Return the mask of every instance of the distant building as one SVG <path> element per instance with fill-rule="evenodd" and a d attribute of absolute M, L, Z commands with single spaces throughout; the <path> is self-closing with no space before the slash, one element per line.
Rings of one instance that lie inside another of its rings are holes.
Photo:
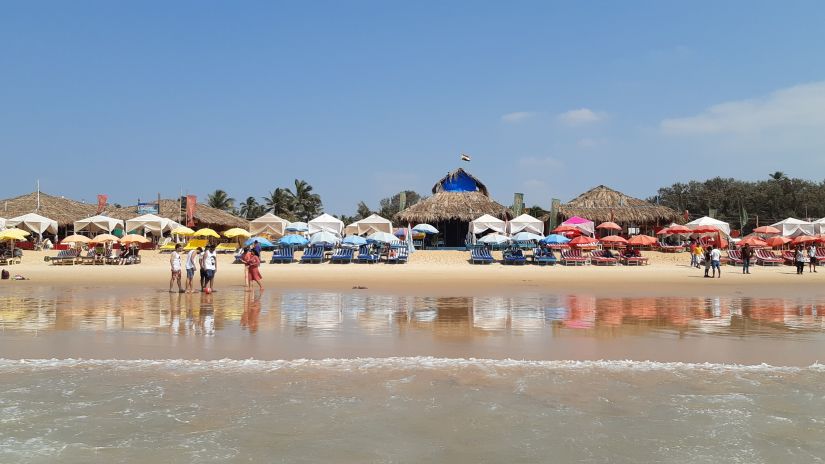
<path fill-rule="evenodd" d="M 626 195 L 603 185 L 600 185 L 585 192 L 568 202 L 560 205 L 557 219 L 559 223 L 574 216 L 586 218 L 598 224 L 602 222 L 615 222 L 623 227 L 623 232 L 627 233 L 629 229 L 637 229 L 638 233 L 651 233 L 660 227 L 680 220 L 681 216 L 676 210 Z M 550 218 L 545 216 L 545 220 Z"/>

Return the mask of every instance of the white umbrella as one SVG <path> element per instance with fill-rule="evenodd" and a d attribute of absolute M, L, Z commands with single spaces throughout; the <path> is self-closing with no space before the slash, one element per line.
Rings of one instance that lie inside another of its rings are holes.
<path fill-rule="evenodd" d="M 417 232 L 428 234 L 437 234 L 439 231 L 433 226 L 429 224 L 418 224 L 413 227 L 413 230 Z"/>
<path fill-rule="evenodd" d="M 383 232 L 375 232 L 367 237 L 367 239 L 376 242 L 391 243 L 400 239 L 394 235 L 389 233 Z"/>
<path fill-rule="evenodd" d="M 545 238 L 544 236 L 529 232 L 522 231 L 512 236 L 512 240 L 520 242 L 531 241 L 539 241 Z"/>
<path fill-rule="evenodd" d="M 336 244 L 340 242 L 340 238 L 334 234 L 330 232 L 326 231 L 321 231 L 312 235 L 310 239 L 310 244 L 328 244 L 332 245 Z"/>
<path fill-rule="evenodd" d="M 286 226 L 285 230 L 287 231 L 296 232 L 305 232 L 309 229 L 307 223 L 303 222 L 291 222 Z"/>
<path fill-rule="evenodd" d="M 488 234 L 477 241 L 488 244 L 493 244 L 497 245 L 511 242 L 510 241 L 510 238 L 498 233 L 494 233 L 492 234 Z"/>

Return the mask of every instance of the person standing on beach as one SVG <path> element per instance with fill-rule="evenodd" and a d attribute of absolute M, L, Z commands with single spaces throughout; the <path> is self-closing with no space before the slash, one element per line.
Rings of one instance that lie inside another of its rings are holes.
<path fill-rule="evenodd" d="M 696 243 L 692 238 L 690 241 L 689 249 L 690 257 L 690 266 L 693 267 L 697 267 L 699 266 L 698 261 L 698 257 L 695 253 Z"/>
<path fill-rule="evenodd" d="M 741 251 L 741 255 L 743 263 L 743 274 L 749 274 L 750 264 L 751 259 L 752 255 L 752 251 L 749 245 L 745 244 Z"/>
<path fill-rule="evenodd" d="M 709 274 L 711 266 L 711 247 L 709 246 L 704 249 L 704 253 L 703 257 L 704 261 L 704 278 L 705 276 L 707 278 L 711 276 Z"/>
<path fill-rule="evenodd" d="M 205 266 L 206 253 L 207 249 L 205 248 L 203 252 L 199 256 L 200 280 L 201 292 L 203 292 L 206 285 L 207 279 L 207 274 Z"/>
<path fill-rule="evenodd" d="M 247 283 L 245 291 L 251 291 L 251 283 L 254 282 L 258 284 L 260 291 L 264 291 L 261 283 L 262 277 L 259 269 L 260 263 L 260 259 L 253 249 L 248 249 L 244 255 L 242 260 L 244 262 L 247 274 Z"/>
<path fill-rule="evenodd" d="M 171 276 L 169 284 L 169 292 L 172 293 L 173 292 L 172 287 L 174 282 L 177 282 L 178 290 L 180 293 L 184 293 L 181 282 L 181 257 L 180 252 L 182 248 L 180 244 L 176 244 L 175 248 L 170 257 Z"/>
<path fill-rule="evenodd" d="M 189 251 L 187 255 L 186 264 L 185 266 L 187 274 L 186 289 L 186 293 L 193 293 L 193 279 L 199 260 L 200 253 L 202 252 L 202 248 L 198 247 L 197 249 Z"/>
<path fill-rule="evenodd" d="M 804 249 L 801 244 L 796 246 L 795 253 L 795 261 L 797 269 L 797 274 L 801 276 L 804 272 L 804 268 L 807 257 Z"/>
<path fill-rule="evenodd" d="M 720 267 L 721 259 L 721 251 L 716 244 L 714 245 L 710 253 L 711 268 L 713 272 L 712 278 L 713 277 L 721 278 L 721 265 Z M 718 270 L 718 275 L 716 274 Z"/>
<path fill-rule="evenodd" d="M 208 289 L 209 292 L 214 291 L 213 284 L 214 286 L 214 279 L 217 269 L 217 259 L 215 251 L 215 247 L 213 245 L 209 245 L 204 253 L 204 257 L 203 264 L 206 270 L 206 284 L 204 290 Z"/>
<path fill-rule="evenodd" d="M 816 256 L 817 250 L 815 245 L 812 242 L 808 250 L 809 268 L 809 272 L 817 272 L 816 268 L 818 261 Z"/>

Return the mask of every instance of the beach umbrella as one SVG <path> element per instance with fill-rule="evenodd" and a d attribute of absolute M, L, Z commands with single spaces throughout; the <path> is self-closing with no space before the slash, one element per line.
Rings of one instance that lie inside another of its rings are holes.
<path fill-rule="evenodd" d="M 367 237 L 368 242 L 369 241 L 387 243 L 392 243 L 398 239 L 395 235 L 384 232 L 375 232 Z"/>
<path fill-rule="evenodd" d="M 645 235 L 636 235 L 627 240 L 629 245 L 640 246 L 649 246 L 657 244 L 657 238 Z"/>
<path fill-rule="evenodd" d="M 405 237 L 406 235 L 407 229 L 403 228 L 398 228 L 392 233 L 397 237 Z"/>
<path fill-rule="evenodd" d="M 752 247 L 764 247 L 768 245 L 768 243 L 755 236 L 749 236 L 739 241 L 737 245 L 740 246 L 748 245 Z"/>
<path fill-rule="evenodd" d="M 545 244 L 556 245 L 567 244 L 571 240 L 563 235 L 557 234 L 551 234 L 541 239 L 541 243 Z"/>
<path fill-rule="evenodd" d="M 498 245 L 511 242 L 509 238 L 499 233 L 492 233 L 485 236 L 478 240 L 478 241 L 482 243 L 489 244 Z"/>
<path fill-rule="evenodd" d="M 778 247 L 783 246 L 792 241 L 788 237 L 777 236 L 775 237 L 770 237 L 765 240 L 766 244 L 772 247 Z"/>
<path fill-rule="evenodd" d="M 188 227 L 184 226 L 178 226 L 171 231 L 171 234 L 183 236 L 190 236 L 194 234 L 194 230 Z"/>
<path fill-rule="evenodd" d="M 573 225 L 567 224 L 562 224 L 552 230 L 553 233 L 574 232 L 581 232 L 579 228 Z"/>
<path fill-rule="evenodd" d="M 593 245 L 599 242 L 594 238 L 581 235 L 571 240 L 568 244 L 572 246 L 582 246 Z"/>
<path fill-rule="evenodd" d="M 88 237 L 82 235 L 74 234 L 64 238 L 61 242 L 62 243 L 70 243 L 74 244 L 79 243 L 88 243 L 92 240 Z"/>
<path fill-rule="evenodd" d="M 670 228 L 663 228 L 656 232 L 656 235 L 667 235 L 671 233 L 670 230 Z"/>
<path fill-rule="evenodd" d="M 331 232 L 324 230 L 317 232 L 310 237 L 310 244 L 317 245 L 332 245 L 336 244 L 341 241 L 336 235 Z M 395 238 L 393 235 L 393 241 Z"/>
<path fill-rule="evenodd" d="M 21 229 L 15 228 L 10 228 L 0 232 L 0 240 L 15 240 L 19 241 L 24 240 L 30 235 L 30 232 Z"/>
<path fill-rule="evenodd" d="M 263 247 L 274 247 L 274 244 L 267 239 L 263 237 L 252 237 L 245 241 L 243 246 L 249 246 L 255 243 L 259 243 Z M 240 235 L 236 236 L 240 238 Z"/>
<path fill-rule="evenodd" d="M 611 244 L 622 243 L 626 244 L 628 241 L 624 238 L 620 236 L 616 235 L 612 236 L 608 236 L 601 239 L 599 240 L 603 243 L 609 243 Z"/>
<path fill-rule="evenodd" d="M 359 246 L 363 245 L 367 243 L 366 239 L 360 236 L 356 235 L 349 235 L 343 239 L 342 243 L 346 244 Z"/>
<path fill-rule="evenodd" d="M 511 237 L 514 241 L 520 242 L 533 241 L 540 241 L 544 239 L 544 237 L 540 235 L 529 232 L 523 231 L 518 233 Z"/>
<path fill-rule="evenodd" d="M 693 232 L 693 230 L 683 225 L 681 225 L 675 224 L 667 228 L 670 234 L 689 234 Z M 716 230 L 712 231 L 715 232 Z"/>
<path fill-rule="evenodd" d="M 285 231 L 296 232 L 304 232 L 308 231 L 308 224 L 304 222 L 291 222 L 286 226 Z"/>
<path fill-rule="evenodd" d="M 817 237 L 816 237 L 805 235 L 801 235 L 796 237 L 792 240 L 793 245 L 804 244 L 814 242 L 821 240 Z"/>
<path fill-rule="evenodd" d="M 119 238 L 113 235 L 109 234 L 100 234 L 91 239 L 90 243 L 98 244 L 102 243 L 111 242 L 116 242 L 120 240 Z"/>
<path fill-rule="evenodd" d="M 439 233 L 439 231 L 433 226 L 429 224 L 421 223 L 423 224 L 418 224 L 416 225 L 412 228 L 414 231 L 430 235 Z"/>
<path fill-rule="evenodd" d="M 770 226 L 762 226 L 754 229 L 753 232 L 759 234 L 780 234 L 781 232 L 780 230 L 774 227 Z"/>
<path fill-rule="evenodd" d="M 292 245 L 302 246 L 308 243 L 307 239 L 300 235 L 287 235 L 279 240 L 279 244 L 283 245 L 287 245 L 294 246 Z"/>
<path fill-rule="evenodd" d="M 708 225 L 702 225 L 692 229 L 692 233 L 700 234 L 711 233 L 719 233 L 720 231 L 717 227 Z M 671 228 L 671 231 L 673 231 L 673 228 Z"/>
<path fill-rule="evenodd" d="M 150 241 L 149 239 L 143 236 L 136 234 L 131 234 L 121 237 L 120 242 L 125 244 L 132 243 L 149 243 Z"/>
<path fill-rule="evenodd" d="M 207 237 L 220 238 L 220 236 L 217 232 L 212 229 L 208 228 L 201 228 L 193 233 L 193 236 L 200 237 Z"/>
<path fill-rule="evenodd" d="M 604 222 L 595 227 L 598 229 L 610 230 L 614 230 L 618 231 L 622 230 L 622 227 L 617 224 L 613 222 Z"/>
<path fill-rule="evenodd" d="M 248 231 L 244 229 L 240 228 L 233 228 L 224 232 L 223 235 L 228 238 L 249 238 L 252 234 Z"/>

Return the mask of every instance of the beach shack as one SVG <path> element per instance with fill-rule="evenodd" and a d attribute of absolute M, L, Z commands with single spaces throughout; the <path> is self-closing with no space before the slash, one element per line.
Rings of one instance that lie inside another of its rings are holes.
<path fill-rule="evenodd" d="M 47 227 L 43 227 L 33 231 L 34 235 L 30 240 L 38 238 L 38 231 L 45 238 L 49 238 L 56 244 L 60 237 L 64 237 L 72 233 L 74 226 L 74 222 L 97 214 L 97 205 L 77 201 L 40 192 L 33 192 L 28 194 L 8 199 L 0 200 L 0 216 L 8 219 L 25 216 L 32 213 L 54 221 L 54 224 L 49 223 Z M 28 243 L 20 243 L 20 248 L 28 248 Z M 8 228 L 17 223 L 11 221 L 7 224 Z M 45 224 L 45 220 L 40 222 Z"/>
<path fill-rule="evenodd" d="M 433 195 L 403 210 L 396 215 L 396 223 L 400 225 L 423 223 L 434 225 L 439 231 L 438 240 L 440 245 L 446 247 L 464 247 L 466 242 L 472 221 L 486 214 L 502 220 L 509 220 L 514 216 L 509 209 L 490 198 L 487 187 L 474 176 L 459 168 L 449 173 L 435 184 L 432 189 Z"/>

